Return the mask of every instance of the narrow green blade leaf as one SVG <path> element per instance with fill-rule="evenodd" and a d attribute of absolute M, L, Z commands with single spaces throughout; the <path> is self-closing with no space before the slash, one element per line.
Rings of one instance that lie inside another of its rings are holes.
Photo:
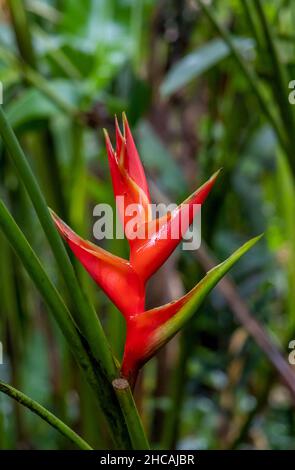
<path fill-rule="evenodd" d="M 237 250 L 226 260 L 209 271 L 206 275 L 196 286 L 190 294 L 192 294 L 189 299 L 178 312 L 165 323 L 156 330 L 153 340 L 158 346 L 164 344 L 181 329 L 184 324 L 191 318 L 209 293 L 236 262 L 250 249 L 260 240 L 263 235 L 261 235 L 250 240 Z"/>

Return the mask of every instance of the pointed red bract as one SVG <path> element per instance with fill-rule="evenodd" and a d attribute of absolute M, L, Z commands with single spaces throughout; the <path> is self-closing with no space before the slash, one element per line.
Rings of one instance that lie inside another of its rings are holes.
<path fill-rule="evenodd" d="M 212 188 L 219 173 L 217 171 L 211 178 L 173 211 L 170 215 L 164 216 L 158 220 L 151 221 L 145 231 L 151 231 L 151 236 L 145 240 L 135 239 L 131 245 L 130 260 L 131 264 L 142 279 L 147 280 L 168 258 L 182 240 L 184 235 L 193 221 L 197 211 L 206 199 Z"/>
<path fill-rule="evenodd" d="M 75 255 L 94 280 L 104 291 L 126 318 L 144 310 L 145 296 L 144 284 L 135 271 L 131 267 L 129 262 L 108 252 L 88 241 L 82 239 L 55 214 L 52 211 L 53 219 L 59 231 Z"/>

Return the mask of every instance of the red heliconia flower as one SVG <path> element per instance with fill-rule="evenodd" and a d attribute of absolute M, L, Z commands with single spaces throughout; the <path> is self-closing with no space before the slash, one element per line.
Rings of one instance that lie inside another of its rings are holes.
<path fill-rule="evenodd" d="M 227 270 L 256 240 L 236 252 L 226 263 L 221 265 L 207 275 L 195 288 L 182 298 L 169 304 L 145 312 L 145 284 L 152 274 L 162 265 L 179 243 L 192 222 L 199 205 L 203 204 L 214 184 L 219 172 L 217 172 L 195 192 L 172 212 L 153 221 L 148 187 L 144 171 L 125 115 L 123 113 L 123 122 L 124 130 L 122 135 L 116 119 L 116 149 L 113 148 L 108 135 L 105 131 L 106 144 L 115 198 L 121 197 L 124 204 L 118 206 L 119 212 L 130 248 L 129 260 L 123 259 L 110 253 L 88 241 L 84 240 L 71 230 L 57 215 L 52 212 L 53 219 L 59 231 L 73 252 L 94 280 L 104 291 L 125 317 L 127 326 L 127 333 L 121 372 L 132 384 L 140 367 L 164 344 L 177 332 L 189 314 L 188 305 L 200 302 Z M 132 203 L 137 210 L 135 229 L 141 231 L 142 237 L 134 239 L 130 227 L 134 214 L 128 214 L 125 209 Z M 184 211 L 188 211 L 188 217 L 182 218 Z M 202 283 L 206 278 L 206 284 Z"/>
<path fill-rule="evenodd" d="M 132 217 L 127 215 L 125 210 L 120 214 L 130 248 L 130 263 L 140 277 L 144 282 L 164 263 L 182 239 L 181 233 L 185 233 L 192 222 L 197 209 L 205 200 L 215 182 L 219 172 L 217 172 L 202 186 L 173 211 L 159 219 L 153 220 L 150 205 L 151 201 L 143 168 L 125 115 L 123 113 L 124 135 L 122 135 L 116 119 L 116 151 L 112 146 L 108 135 L 105 130 L 106 144 L 115 197 L 121 196 L 124 200 L 123 209 L 132 203 L 136 206 L 141 217 L 142 233 L 146 235 L 143 239 L 138 237 L 132 239 L 126 228 Z M 183 211 L 189 211 L 188 217 L 182 217 Z M 170 235 L 179 233 L 178 239 Z"/>

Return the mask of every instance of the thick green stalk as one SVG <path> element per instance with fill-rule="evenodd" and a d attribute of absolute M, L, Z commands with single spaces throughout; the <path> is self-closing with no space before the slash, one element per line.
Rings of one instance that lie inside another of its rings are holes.
<path fill-rule="evenodd" d="M 0 391 L 5 394 L 9 396 L 30 410 L 41 418 L 74 443 L 78 447 L 83 450 L 93 450 L 88 443 L 75 432 L 68 426 L 57 417 L 41 405 L 13 387 L 1 381 L 0 382 Z"/>
<path fill-rule="evenodd" d="M 73 322 L 70 313 L 56 289 L 49 279 L 38 258 L 2 201 L 0 199 L 0 226 L 7 239 L 21 260 L 33 281 L 44 299 L 50 308 L 61 330 L 65 337 L 74 356 L 81 367 L 84 371 L 88 380 L 94 391 L 108 422 L 113 440 L 119 448 L 130 448 L 130 442 L 128 433 L 123 416 L 111 384 L 106 376 L 102 375 L 96 360 L 87 349 L 87 345 L 84 340 L 80 335 Z M 136 408 L 132 411 L 136 414 Z"/>
<path fill-rule="evenodd" d="M 289 148 L 286 134 L 281 124 L 277 120 L 270 109 L 269 103 L 264 96 L 258 84 L 258 78 L 254 72 L 249 69 L 237 48 L 236 47 L 229 34 L 217 20 L 214 15 L 210 7 L 205 4 L 203 0 L 196 0 L 214 27 L 231 50 L 233 58 L 235 59 L 243 74 L 247 80 L 253 93 L 257 100 L 263 112 L 270 123 L 273 127 L 275 132 L 282 147 L 289 153 Z"/>
<path fill-rule="evenodd" d="M 148 450 L 149 446 L 139 415 L 137 412 L 132 393 L 128 381 L 122 378 L 113 380 L 112 384 L 122 409 L 132 442 L 133 448 L 137 450 Z"/>

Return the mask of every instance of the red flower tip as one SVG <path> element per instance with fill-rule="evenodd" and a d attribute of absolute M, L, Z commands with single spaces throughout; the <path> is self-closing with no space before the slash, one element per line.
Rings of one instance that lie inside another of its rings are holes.
<path fill-rule="evenodd" d="M 57 228 L 75 255 L 94 280 L 104 291 L 126 318 L 144 310 L 145 296 L 144 284 L 127 260 L 123 259 L 112 254 L 88 241 L 81 238 L 51 210 L 52 216 Z"/>

